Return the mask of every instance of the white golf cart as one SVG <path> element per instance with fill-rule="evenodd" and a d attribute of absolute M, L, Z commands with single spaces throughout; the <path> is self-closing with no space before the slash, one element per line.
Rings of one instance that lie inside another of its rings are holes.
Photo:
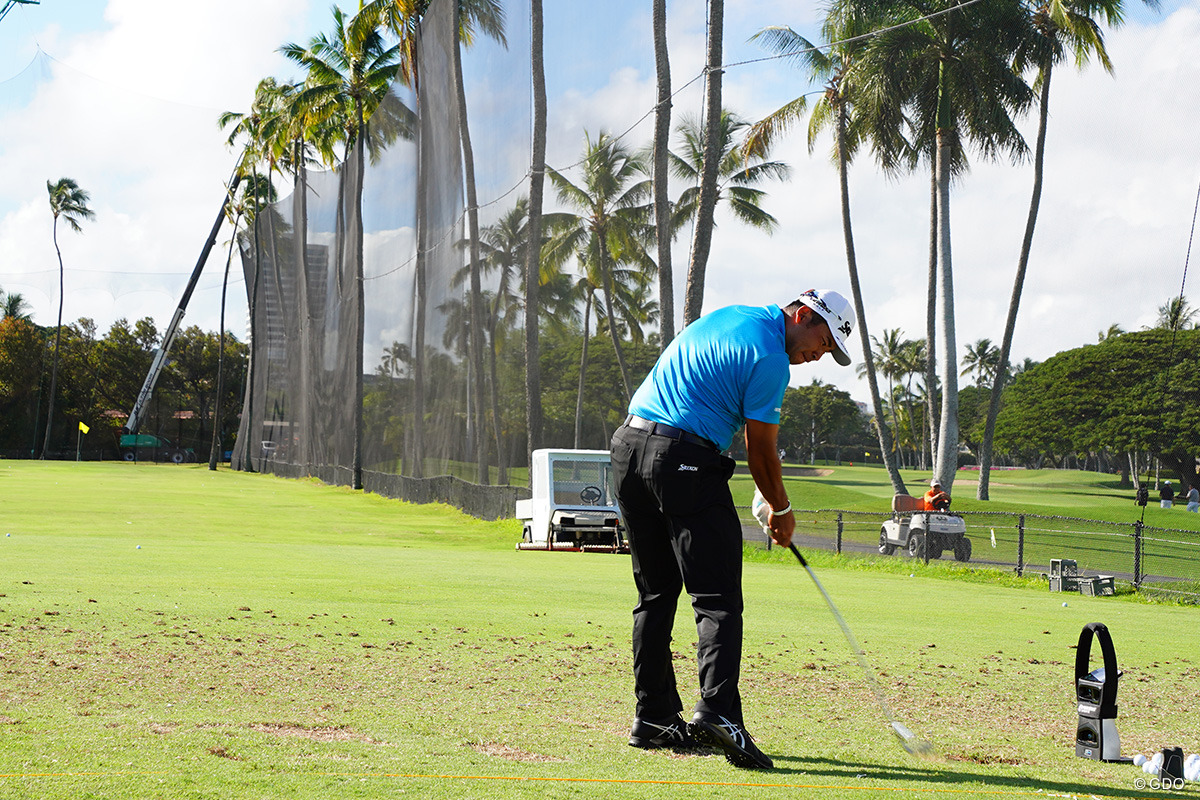
<path fill-rule="evenodd" d="M 892 502 L 893 516 L 891 520 L 883 523 L 880 534 L 879 553 L 890 556 L 898 549 L 905 550 L 910 557 L 939 559 L 944 551 L 952 550 L 956 561 L 969 562 L 972 550 L 971 541 L 965 536 L 966 526 L 961 517 L 950 512 L 925 511 L 922 499 L 902 494 L 896 494 Z"/>
<path fill-rule="evenodd" d="M 575 450 L 541 449 L 533 452 L 530 482 L 532 498 L 516 502 L 516 516 L 523 521 L 523 540 L 517 544 L 517 550 L 555 550 L 601 552 L 629 552 L 616 499 L 610 455 L 608 450 Z"/>

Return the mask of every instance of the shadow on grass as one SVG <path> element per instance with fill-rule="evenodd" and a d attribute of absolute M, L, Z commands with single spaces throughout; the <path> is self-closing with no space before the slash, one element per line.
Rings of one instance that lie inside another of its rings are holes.
<path fill-rule="evenodd" d="M 1025 789 L 1033 792 L 1092 795 L 1098 797 L 1161 797 L 1161 791 L 1138 791 L 1133 788 L 1135 778 L 1141 776 L 1140 769 L 1135 776 L 1131 770 L 1127 788 L 1072 782 L 1047 780 L 1020 775 L 983 774 L 974 772 L 964 765 L 948 761 L 914 761 L 913 766 L 891 766 L 814 757 L 773 755 L 775 767 L 771 774 L 795 776 L 818 776 L 850 782 L 868 780 L 888 782 L 903 782 L 964 787 L 973 784 L 990 788 Z"/>

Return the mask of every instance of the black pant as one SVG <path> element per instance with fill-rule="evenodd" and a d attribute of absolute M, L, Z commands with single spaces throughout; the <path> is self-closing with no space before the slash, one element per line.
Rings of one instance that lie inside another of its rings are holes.
<path fill-rule="evenodd" d="M 700 698 L 694 709 L 743 723 L 738 685 L 742 640 L 742 529 L 728 485 L 736 462 L 713 449 L 623 426 L 614 433 L 611 450 L 618 500 L 627 529 L 638 602 L 633 613 L 633 664 L 638 717 L 654 720 L 670 717 L 683 710 L 674 675 L 670 642 L 679 593 L 685 586 L 691 598 L 697 627 Z"/>

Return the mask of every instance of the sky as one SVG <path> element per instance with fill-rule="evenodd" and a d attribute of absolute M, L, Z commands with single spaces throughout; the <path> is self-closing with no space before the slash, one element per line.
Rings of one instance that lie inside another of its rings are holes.
<path fill-rule="evenodd" d="M 215 121 L 221 111 L 246 109 L 262 76 L 297 77 L 276 50 L 287 41 L 303 42 L 330 25 L 328 1 L 214 0 L 200 5 L 132 0 L 44 0 L 14 7 L 0 24 L 0 290 L 23 294 L 38 324 L 54 324 L 58 303 L 58 276 L 45 183 L 69 175 L 90 193 L 96 216 L 79 235 L 59 227 L 65 273 L 64 321 L 90 316 L 103 334 L 116 319 L 152 316 L 163 329 L 174 311 L 219 208 L 234 157 Z M 1183 283 L 1200 172 L 1200 63 L 1192 55 L 1200 36 L 1200 0 L 1173 0 L 1155 12 L 1131 5 L 1124 27 L 1105 33 L 1116 74 L 1091 66 L 1054 72 L 1043 196 L 1012 357 L 1038 360 L 1093 341 L 1113 323 L 1131 331 L 1154 324 L 1158 308 L 1182 290 L 1196 303 L 1195 277 Z M 633 147 L 651 141 L 655 85 L 648 2 L 555 0 L 546 3 L 550 164 L 566 170 L 583 150 L 584 132 L 624 132 Z M 764 206 L 780 222 L 773 236 L 747 229 L 719 212 L 706 284 L 705 305 L 786 303 L 808 287 L 836 288 L 849 296 L 836 175 L 825 140 L 810 155 L 803 130 L 783 140 L 772 155 L 792 166 L 792 180 L 768 185 Z M 1031 164 L 973 160 L 970 172 L 954 185 L 951 207 L 958 354 L 980 338 L 1001 339 L 1033 181 Z M 900 328 L 905 338 L 923 337 L 928 230 L 928 179 L 924 174 L 888 179 L 865 156 L 850 169 L 851 208 L 869 332 Z M 812 88 L 797 68 L 773 59 L 749 37 L 767 25 L 789 25 L 816 41 L 819 4 L 780 0 L 726 0 L 724 104 L 747 119 L 757 119 Z M 701 114 L 705 32 L 704 3 L 668 3 L 675 117 Z M 185 323 L 217 330 L 227 230 L 223 230 L 190 304 Z M 868 400 L 862 379 L 828 360 L 793 369 L 793 385 L 818 378 Z M 233 279 L 226 325 L 240 336 L 246 329 L 244 286 Z M 677 317 L 681 315 L 690 235 L 684 234 L 674 248 Z M 1032 143 L 1037 119 L 1029 118 L 1021 126 Z"/>

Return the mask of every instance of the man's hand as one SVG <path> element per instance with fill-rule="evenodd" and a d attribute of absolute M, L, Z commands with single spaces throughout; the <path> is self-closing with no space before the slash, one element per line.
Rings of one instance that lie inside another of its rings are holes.
<path fill-rule="evenodd" d="M 770 535 L 773 541 L 781 546 L 786 547 L 791 543 L 795 528 L 795 514 L 789 509 L 787 513 L 782 515 L 777 515 L 773 513 L 769 517 Z"/>
<path fill-rule="evenodd" d="M 782 482 L 782 475 L 777 446 L 778 425 L 747 419 L 745 432 L 748 466 L 756 485 L 772 509 L 782 509 L 791 506 Z M 772 540 L 783 547 L 789 545 L 795 528 L 795 515 L 790 512 L 781 515 L 772 513 L 768 518 L 768 526 Z"/>

